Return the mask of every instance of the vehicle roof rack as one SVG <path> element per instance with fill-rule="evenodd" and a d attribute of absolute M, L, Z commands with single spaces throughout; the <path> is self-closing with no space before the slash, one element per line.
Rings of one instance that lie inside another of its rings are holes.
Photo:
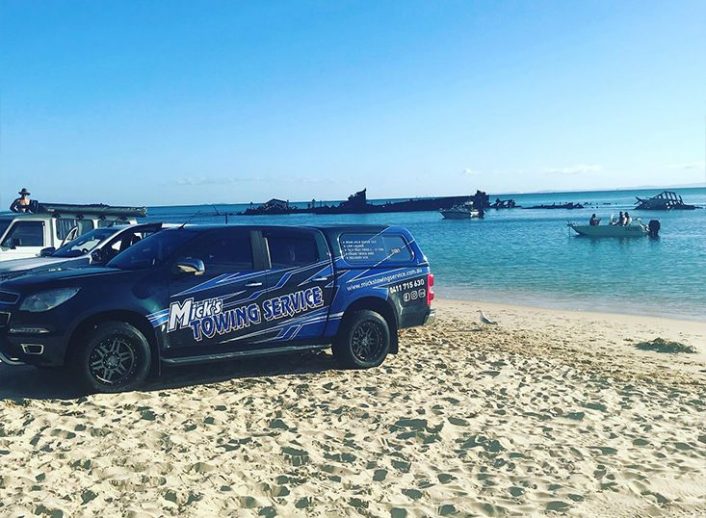
<path fill-rule="evenodd" d="M 85 215 L 102 216 L 106 217 L 111 216 L 125 218 L 145 217 L 147 213 L 147 209 L 143 207 L 112 206 L 104 204 L 76 204 L 50 203 L 42 202 L 38 204 L 36 214 L 47 213 L 55 215 L 72 215 L 81 216 Z"/>

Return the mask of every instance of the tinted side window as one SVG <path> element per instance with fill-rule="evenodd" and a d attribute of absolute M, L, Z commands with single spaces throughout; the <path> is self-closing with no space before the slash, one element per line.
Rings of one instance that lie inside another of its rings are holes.
<path fill-rule="evenodd" d="M 350 233 L 352 234 L 343 234 L 339 239 L 343 256 L 348 263 L 354 264 L 358 263 L 375 264 L 383 262 L 410 262 L 413 258 L 413 253 L 402 235 Z"/>
<path fill-rule="evenodd" d="M 225 229 L 209 232 L 190 245 L 183 256 L 199 259 L 203 261 L 207 272 L 235 272 L 253 269 L 253 257 L 249 231 L 234 229 Z"/>
<path fill-rule="evenodd" d="M 129 224 L 129 220 L 123 220 L 109 219 L 102 216 L 98 221 L 98 228 L 112 227 L 112 226 Z"/>
<path fill-rule="evenodd" d="M 152 231 L 140 230 L 140 231 L 131 230 L 123 232 L 116 238 L 111 241 L 104 246 L 104 253 L 107 259 L 110 260 L 118 254 L 126 250 L 143 239 L 155 233 Z"/>
<path fill-rule="evenodd" d="M 44 223 L 39 221 L 16 222 L 1 245 L 7 247 L 14 245 L 20 247 L 27 246 L 41 247 L 44 246 Z"/>
<path fill-rule="evenodd" d="M 94 229 L 94 224 L 93 220 L 87 219 L 81 219 L 83 220 L 79 220 L 78 224 L 79 228 L 79 234 L 82 235 Z"/>
<path fill-rule="evenodd" d="M 76 219 L 66 218 L 60 218 L 56 220 L 56 228 L 57 236 L 60 241 L 64 240 L 72 229 L 78 225 L 78 221 Z"/>
<path fill-rule="evenodd" d="M 285 268 L 297 266 L 305 266 L 309 264 L 315 263 L 321 260 L 316 240 L 312 234 L 302 233 L 271 232 L 266 234 L 272 268 Z"/>

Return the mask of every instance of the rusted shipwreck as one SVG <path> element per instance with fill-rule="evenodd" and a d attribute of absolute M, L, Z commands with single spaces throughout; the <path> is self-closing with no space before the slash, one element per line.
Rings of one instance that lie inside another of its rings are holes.
<path fill-rule="evenodd" d="M 563 209 L 570 210 L 579 209 L 583 209 L 584 205 L 580 203 L 568 202 L 559 204 L 555 203 L 549 204 L 544 204 L 527 207 L 523 207 L 526 209 Z"/>
<path fill-rule="evenodd" d="M 637 196 L 637 204 L 634 210 L 653 210 L 657 211 L 682 210 L 693 210 L 697 208 L 697 206 L 685 203 L 681 196 L 672 191 L 663 191 L 663 192 L 650 198 L 644 199 Z"/>
<path fill-rule="evenodd" d="M 251 207 L 240 213 L 240 215 L 274 215 L 297 214 L 358 214 L 429 211 L 436 211 L 450 208 L 456 205 L 466 203 L 472 200 L 472 196 L 458 196 L 423 198 L 418 198 L 374 204 L 367 201 L 367 188 L 353 194 L 346 200 L 336 205 L 321 204 L 313 200 L 304 207 L 296 205 L 284 200 L 273 199 L 257 207 Z"/>

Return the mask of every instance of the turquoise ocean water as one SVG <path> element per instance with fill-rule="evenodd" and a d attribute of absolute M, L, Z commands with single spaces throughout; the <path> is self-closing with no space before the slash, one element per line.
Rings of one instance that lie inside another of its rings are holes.
<path fill-rule="evenodd" d="M 580 210 L 490 210 L 484 220 L 457 221 L 443 220 L 440 214 L 429 212 L 390 214 L 322 216 L 309 215 L 229 217 L 229 223 L 297 225 L 351 223 L 398 224 L 408 227 L 416 237 L 429 259 L 437 280 L 437 292 L 444 297 L 573 309 L 656 315 L 706 321 L 706 210 L 669 212 L 632 212 L 633 217 L 640 217 L 645 222 L 656 217 L 663 224 L 659 240 L 645 238 L 623 239 L 593 239 L 576 237 L 567 227 L 567 221 L 587 222 L 594 211 L 605 223 L 611 214 L 634 207 L 635 196 L 647 197 L 658 193 L 659 189 L 650 190 L 516 195 L 505 195 L 526 206 L 569 201 L 588 203 L 591 207 Z M 149 209 L 148 219 L 172 222 L 223 222 L 225 217 L 216 213 L 241 211 L 246 205 L 155 207 Z M 678 189 L 686 202 L 706 206 L 706 189 Z"/>

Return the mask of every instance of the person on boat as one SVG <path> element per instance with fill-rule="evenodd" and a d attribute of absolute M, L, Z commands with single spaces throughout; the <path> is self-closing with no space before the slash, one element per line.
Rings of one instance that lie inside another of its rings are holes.
<path fill-rule="evenodd" d="M 595 212 L 591 217 L 589 221 L 589 225 L 592 226 L 598 226 L 600 221 L 600 219 L 596 217 L 596 216 Z"/>
<path fill-rule="evenodd" d="M 21 213 L 32 212 L 32 207 L 33 205 L 30 199 L 31 194 L 26 188 L 22 188 L 18 193 L 20 197 L 14 200 L 10 207 L 11 212 Z"/>
<path fill-rule="evenodd" d="M 632 223 L 632 219 L 628 212 L 625 212 L 624 217 L 624 226 L 628 226 Z"/>

